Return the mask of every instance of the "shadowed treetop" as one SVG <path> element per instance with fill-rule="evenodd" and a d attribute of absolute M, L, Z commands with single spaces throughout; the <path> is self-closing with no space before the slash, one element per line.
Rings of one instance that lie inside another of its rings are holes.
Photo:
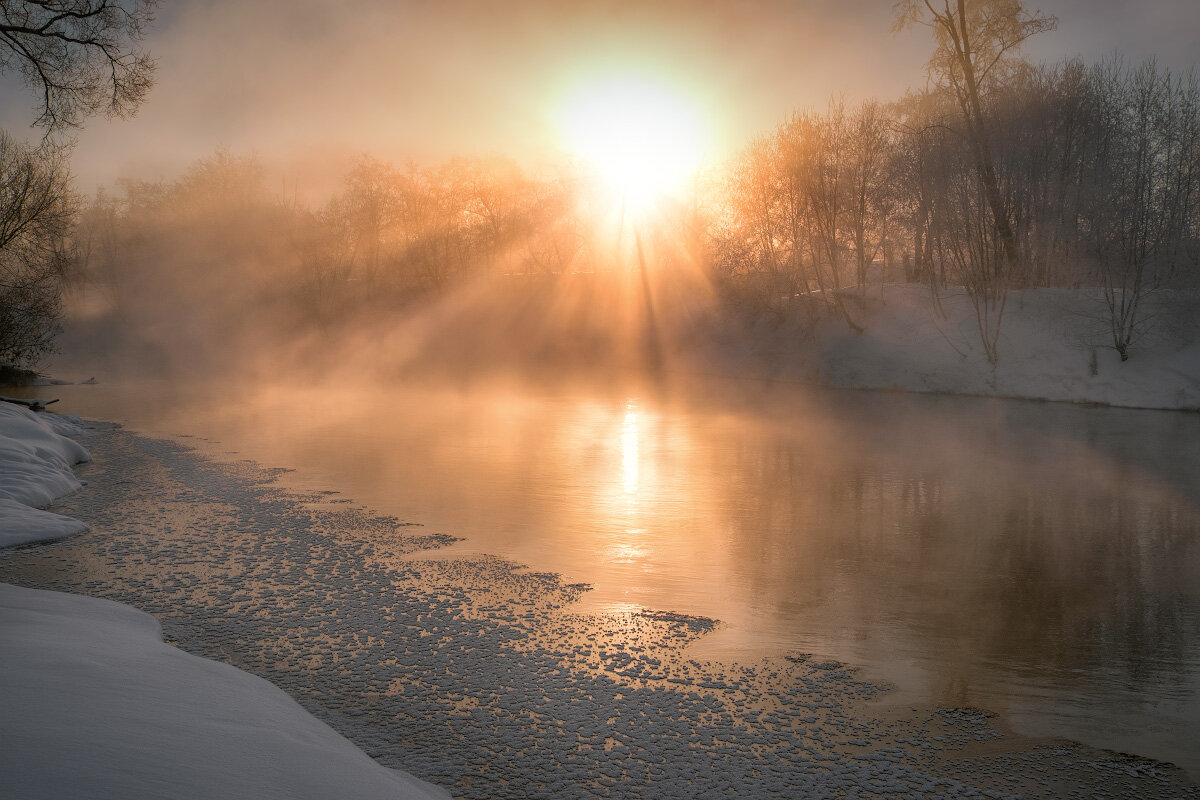
<path fill-rule="evenodd" d="M 17 72 L 39 96 L 35 126 L 43 127 L 48 135 L 79 127 L 88 116 L 99 113 L 111 116 L 125 116 L 134 113 L 153 84 L 154 61 L 137 47 L 152 19 L 157 0 L 0 0 L 0 72 Z"/>
<path fill-rule="evenodd" d="M 894 5 L 894 29 L 898 31 L 912 25 L 921 25 L 931 28 L 935 35 L 937 46 L 929 62 L 930 76 L 945 79 L 961 90 L 964 82 L 972 86 L 968 91 L 973 91 L 1001 75 L 996 70 L 1010 65 L 1010 58 L 1025 40 L 1038 33 L 1055 29 L 1058 19 L 1037 11 L 1029 11 L 1020 0 L 898 0 Z"/>

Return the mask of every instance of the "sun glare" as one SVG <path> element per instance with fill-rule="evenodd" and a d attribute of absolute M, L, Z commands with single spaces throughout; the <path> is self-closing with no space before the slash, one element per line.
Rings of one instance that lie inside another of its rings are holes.
<path fill-rule="evenodd" d="M 607 184 L 632 206 L 650 206 L 660 195 L 676 193 L 684 188 L 701 163 L 707 139 L 707 127 L 698 109 L 681 89 L 646 78 L 623 76 L 580 85 L 566 99 L 561 109 L 560 128 L 566 147 L 586 160 Z"/>

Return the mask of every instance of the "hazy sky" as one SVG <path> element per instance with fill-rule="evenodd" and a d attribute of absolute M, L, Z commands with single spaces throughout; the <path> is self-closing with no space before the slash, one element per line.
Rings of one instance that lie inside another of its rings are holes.
<path fill-rule="evenodd" d="M 555 112 L 574 83 L 606 70 L 645 72 L 678 86 L 701 105 L 713 122 L 712 158 L 727 156 L 751 136 L 768 131 L 792 109 L 823 104 L 831 94 L 889 100 L 923 82 L 923 65 L 932 41 L 923 28 L 892 34 L 892 0 L 361 0 L 353 4 L 309 0 L 167 0 L 147 44 L 159 61 L 158 84 L 137 119 L 122 121 L 93 120 L 79 136 L 72 167 L 84 189 L 127 175 L 145 178 L 172 177 L 185 165 L 224 146 L 238 153 L 254 153 L 286 174 L 299 175 L 301 159 L 316 156 L 330 174 L 340 174 L 349 154 L 368 152 L 396 161 L 441 159 L 453 154 L 514 156 L 523 161 L 549 160 L 555 146 Z M 1077 54 L 1092 60 L 1119 50 L 1134 61 L 1154 56 L 1171 69 L 1183 70 L 1200 61 L 1200 4 L 1193 0 L 1046 0 L 1033 6 L 1060 17 L 1059 31 L 1042 35 L 1029 49 L 1035 58 L 1054 61 Z M 0 122 L 20 135 L 32 119 L 32 95 L 17 90 L 5 84 Z"/>

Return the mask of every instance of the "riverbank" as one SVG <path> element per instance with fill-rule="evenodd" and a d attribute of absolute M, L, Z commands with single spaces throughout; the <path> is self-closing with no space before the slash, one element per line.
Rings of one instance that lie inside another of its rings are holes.
<path fill-rule="evenodd" d="M 268 682 L 222 663 L 191 655 L 164 643 L 157 620 L 129 606 L 101 599 L 0 584 L 0 673 L 3 685 L 0 724 L 6 734 L 6 746 L 0 750 L 0 769 L 8 794 L 27 799 L 68 797 L 135 798 L 402 798 L 430 800 L 448 795 L 400 771 L 383 768 Z M 0 546 L 9 547 L 55 541 L 85 532 L 89 527 L 78 519 L 38 509 L 83 488 L 70 467 L 92 460 L 86 449 L 68 437 L 86 434 L 77 421 L 0 403 Z M 30 549 L 0 554 L 0 560 L 18 559 Z"/>
<path fill-rule="evenodd" d="M 194 656 L 163 643 L 156 619 L 128 606 L 100 599 L 0 584 L 0 674 L 4 674 L 4 700 L 0 717 L 8 742 L 0 753 L 0 769 L 12 798 L 179 798 L 398 798 L 432 800 L 448 796 L 400 771 L 383 769 L 357 748 L 311 716 L 282 691 L 263 680 L 219 662 Z"/>
<path fill-rule="evenodd" d="M 943 287 L 937 299 L 921 284 L 873 284 L 865 291 L 839 289 L 845 316 L 824 300 L 797 296 L 774 311 L 737 305 L 699 288 L 646 287 L 636 273 L 603 275 L 545 276 L 533 289 L 523 283 L 428 300 L 430 305 L 345 320 L 316 336 L 288 336 L 284 342 L 256 341 L 253 347 L 219 351 L 219 358 L 197 360 L 194 347 L 177 353 L 174 340 L 142 335 L 122 321 L 80 313 L 66 318 L 61 353 L 45 366 L 59 380 L 130 384 L 148 380 L 210 385 L 222 382 L 258 386 L 288 382 L 331 389 L 373 381 L 462 386 L 511 381 L 559 386 L 687 383 L 696 376 L 718 376 L 739 382 L 765 380 L 825 387 L 1049 401 L 1141 409 L 1200 411 L 1200 289 L 1148 293 L 1143 302 L 1138 333 L 1123 362 L 1114 347 L 1103 290 L 1095 288 L 1047 288 L 1008 292 L 1002 315 L 989 315 L 988 330 L 996 331 L 995 364 L 989 361 L 982 344 L 976 310 L 962 287 Z M 27 390 L 15 396 L 57 397 L 59 390 Z"/>
<path fill-rule="evenodd" d="M 438 556 L 450 536 L 355 507 L 337 495 L 287 492 L 272 482 L 280 473 L 249 464 L 208 462 L 178 445 L 144 438 L 110 426 L 90 424 L 79 435 L 96 460 L 83 469 L 88 485 L 56 509 L 91 524 L 90 531 L 60 543 L 7 551 L 0 560 L 0 578 L 20 585 L 90 594 L 133 605 L 157 617 L 169 642 L 193 654 L 216 658 L 266 678 L 378 761 L 430 779 L 461 797 L 722 796 L 797 796 L 870 791 L 895 797 L 960 796 L 1058 797 L 1105 791 L 1148 797 L 1200 796 L 1182 773 L 1167 765 L 1058 742 L 1009 737 L 998 719 L 975 710 L 920 709 L 902 718 L 880 718 L 871 702 L 887 690 L 857 678 L 852 669 L 799 654 L 749 665 L 700 660 L 690 650 L 716 623 L 655 611 L 600 615 L 578 614 L 572 603 L 585 589 L 495 558 Z"/>
<path fill-rule="evenodd" d="M 998 325 L 997 361 L 990 364 L 982 345 L 975 308 L 963 290 L 948 291 L 935 302 L 927 286 L 899 284 L 873 288 L 866 294 L 844 292 L 847 314 L 862 330 L 853 330 L 842 316 L 828 307 L 817 306 L 815 322 L 799 305 L 783 321 L 767 313 L 738 323 L 728 319 L 700 332 L 680 351 L 687 370 L 797 382 L 836 388 L 902 391 L 1093 404 L 1147 409 L 1200 411 L 1200 293 L 1181 291 L 1148 297 L 1144 303 L 1145 330 L 1123 362 L 1113 346 L 1100 290 L 1040 289 L 1010 293 Z"/>

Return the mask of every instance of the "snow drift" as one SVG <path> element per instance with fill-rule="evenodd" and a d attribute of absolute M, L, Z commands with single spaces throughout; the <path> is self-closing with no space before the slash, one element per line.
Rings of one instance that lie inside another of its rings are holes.
<path fill-rule="evenodd" d="M 38 509 L 78 490 L 82 485 L 72 471 L 72 465 L 90 460 L 90 455 L 84 447 L 66 436 L 81 432 L 71 419 L 49 414 L 37 414 L 14 404 L 0 402 L 0 547 L 60 539 L 87 530 L 85 523 Z"/>
<path fill-rule="evenodd" d="M 151 616 L 111 601 L 0 585 L 0 673 L 6 677 L 0 700 L 0 728 L 6 732 L 6 746 L 0 749 L 0 768 L 8 795 L 33 800 L 40 798 L 228 798 L 279 799 L 378 798 L 423 800 L 449 797 L 443 791 L 404 773 L 382 767 L 270 683 L 230 666 L 190 655 L 161 642 L 158 623 Z"/>

